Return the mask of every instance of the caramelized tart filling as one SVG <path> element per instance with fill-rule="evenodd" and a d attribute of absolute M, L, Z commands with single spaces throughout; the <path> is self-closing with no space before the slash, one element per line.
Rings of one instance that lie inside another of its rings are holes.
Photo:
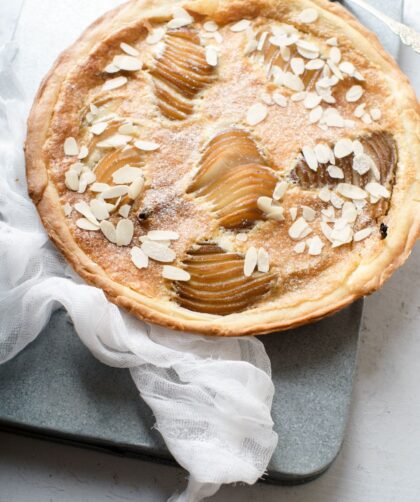
<path fill-rule="evenodd" d="M 177 302 L 183 307 L 194 311 L 220 315 L 226 315 L 243 311 L 259 301 L 273 289 L 276 283 L 276 274 L 255 272 L 249 277 L 244 277 L 244 263 L 245 259 L 241 254 L 225 251 L 215 244 L 205 242 L 199 244 L 193 249 L 189 251 L 182 264 L 183 269 L 190 274 L 191 278 L 188 282 L 174 282 Z"/>

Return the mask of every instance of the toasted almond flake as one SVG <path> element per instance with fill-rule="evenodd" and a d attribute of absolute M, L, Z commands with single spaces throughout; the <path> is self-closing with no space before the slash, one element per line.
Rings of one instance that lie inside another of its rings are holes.
<path fill-rule="evenodd" d="M 321 239 L 317 236 L 316 236 L 309 240 L 310 241 L 308 250 L 308 254 L 312 256 L 316 256 L 321 254 L 324 246 L 324 244 Z"/>
<path fill-rule="evenodd" d="M 325 65 L 325 62 L 321 59 L 315 59 L 308 61 L 306 64 L 306 69 L 311 71 L 318 70 L 322 69 Z"/>
<path fill-rule="evenodd" d="M 370 113 L 371 117 L 374 121 L 377 121 L 381 119 L 382 115 L 382 113 L 380 109 L 376 108 L 372 109 L 371 109 Z"/>
<path fill-rule="evenodd" d="M 365 199 L 367 197 L 367 193 L 361 188 L 355 185 L 350 184 L 346 183 L 341 183 L 337 185 L 337 192 L 341 194 L 343 196 L 350 199 L 359 200 Z"/>
<path fill-rule="evenodd" d="M 328 187 L 325 186 L 319 191 L 318 196 L 323 202 L 329 202 L 331 198 L 331 193 Z"/>
<path fill-rule="evenodd" d="M 133 167 L 126 165 L 116 170 L 112 175 L 113 182 L 116 184 L 126 184 L 131 183 L 137 180 L 142 177 L 143 173 L 142 168 Z"/>
<path fill-rule="evenodd" d="M 314 150 L 317 160 L 320 164 L 326 164 L 330 162 L 332 163 L 335 162 L 334 154 L 333 153 L 331 149 L 327 144 L 320 143 L 315 146 Z"/>
<path fill-rule="evenodd" d="M 245 256 L 244 265 L 244 273 L 245 277 L 250 277 L 253 273 L 257 265 L 258 257 L 258 253 L 256 248 L 254 247 L 250 247 L 247 251 Z"/>
<path fill-rule="evenodd" d="M 206 60 L 209 65 L 213 67 L 216 67 L 218 63 L 218 52 L 216 47 L 211 45 L 210 45 L 206 47 L 205 54 Z"/>
<path fill-rule="evenodd" d="M 68 203 L 67 203 L 63 205 L 63 211 L 65 215 L 66 216 L 70 216 L 70 213 L 71 215 L 73 209 L 71 205 Z"/>
<path fill-rule="evenodd" d="M 92 199 L 89 204 L 93 215 L 99 221 L 108 219 L 110 215 L 109 216 L 108 204 L 106 203 L 101 199 Z"/>
<path fill-rule="evenodd" d="M 342 208 L 342 219 L 347 221 L 349 223 L 354 223 L 358 217 L 358 213 L 355 205 L 351 202 L 347 201 L 348 202 L 345 202 Z"/>
<path fill-rule="evenodd" d="M 360 174 L 360 175 L 364 175 L 365 174 L 376 167 L 374 162 L 373 159 L 368 155 L 363 153 L 361 154 L 355 155 L 352 166 L 354 170 Z"/>
<path fill-rule="evenodd" d="M 147 236 L 150 240 L 155 241 L 163 241 L 167 240 L 171 241 L 174 240 L 178 240 L 180 237 L 179 233 L 174 231 L 166 230 L 153 230 L 148 232 Z"/>
<path fill-rule="evenodd" d="M 101 135 L 107 128 L 109 124 L 108 122 L 98 122 L 96 123 L 90 127 L 90 131 L 95 135 Z"/>
<path fill-rule="evenodd" d="M 131 209 L 131 205 L 127 204 L 123 204 L 119 209 L 118 214 L 124 218 L 128 218 Z"/>
<path fill-rule="evenodd" d="M 293 249 L 295 253 L 300 254 L 301 254 L 305 251 L 306 245 L 305 241 L 301 241 L 296 244 Z"/>
<path fill-rule="evenodd" d="M 339 167 L 334 165 L 330 165 L 327 167 L 327 171 L 330 177 L 334 179 L 344 179 L 344 174 L 343 170 Z"/>
<path fill-rule="evenodd" d="M 336 158 L 341 159 L 346 157 L 352 154 L 353 152 L 353 144 L 352 140 L 346 138 L 344 139 L 340 139 L 335 145 L 334 150 L 334 154 Z"/>
<path fill-rule="evenodd" d="M 331 235 L 330 237 L 333 242 L 333 247 L 338 247 L 339 245 L 346 244 L 352 241 L 353 237 L 353 232 L 350 226 L 347 225 L 342 228 L 336 228 L 336 227 L 331 231 Z"/>
<path fill-rule="evenodd" d="M 319 15 L 317 10 L 313 8 L 309 8 L 305 9 L 299 14 L 297 19 L 299 23 L 305 24 L 309 24 L 314 22 L 318 19 Z"/>
<path fill-rule="evenodd" d="M 319 53 L 319 47 L 315 44 L 306 40 L 301 39 L 297 39 L 296 41 L 296 45 L 300 48 L 305 49 L 303 50 L 309 51 L 315 53 Z"/>
<path fill-rule="evenodd" d="M 369 194 L 378 199 L 383 198 L 390 198 L 391 195 L 389 191 L 382 185 L 376 182 L 370 182 L 366 184 L 365 189 Z"/>
<path fill-rule="evenodd" d="M 130 186 L 127 194 L 130 199 L 134 200 L 142 193 L 144 186 L 145 181 L 143 177 L 139 177 L 133 182 L 132 182 Z"/>
<path fill-rule="evenodd" d="M 153 45 L 156 44 L 162 40 L 165 34 L 165 29 L 163 28 L 157 28 L 150 32 L 146 39 L 146 41 L 149 45 Z"/>
<path fill-rule="evenodd" d="M 120 45 L 120 48 L 127 54 L 133 56 L 139 56 L 139 54 L 140 54 L 138 50 L 130 45 L 124 42 L 123 41 Z"/>
<path fill-rule="evenodd" d="M 307 164 L 310 169 L 316 172 L 318 168 L 318 162 L 314 149 L 308 146 L 303 146 L 302 151 L 303 155 Z"/>
<path fill-rule="evenodd" d="M 78 159 L 81 160 L 85 159 L 88 155 L 89 154 L 89 150 L 86 146 L 82 146 L 78 155 Z"/>
<path fill-rule="evenodd" d="M 122 76 L 112 79 L 108 80 L 103 84 L 102 89 L 104 91 L 108 91 L 116 89 L 125 85 L 128 81 L 127 77 Z"/>
<path fill-rule="evenodd" d="M 291 59 L 290 63 L 292 70 L 294 74 L 299 76 L 303 74 L 305 71 L 305 63 L 303 59 L 299 57 L 299 58 L 296 57 Z"/>
<path fill-rule="evenodd" d="M 270 261 L 268 252 L 263 248 L 259 248 L 258 251 L 257 263 L 258 271 L 262 273 L 266 273 L 269 272 L 270 266 Z"/>
<path fill-rule="evenodd" d="M 308 222 L 311 222 L 315 220 L 316 216 L 316 211 L 310 207 L 308 206 L 302 206 L 302 215 L 304 219 Z"/>
<path fill-rule="evenodd" d="M 292 221 L 295 221 L 297 217 L 297 213 L 298 211 L 296 207 L 293 207 L 289 209 L 289 211 Z"/>
<path fill-rule="evenodd" d="M 304 101 L 307 95 L 306 91 L 302 91 L 302 92 L 295 93 L 291 96 L 291 100 L 294 102 L 299 102 Z"/>
<path fill-rule="evenodd" d="M 320 121 L 323 115 L 323 108 L 320 106 L 319 106 L 310 111 L 309 120 L 310 124 L 314 124 Z"/>
<path fill-rule="evenodd" d="M 257 207 L 262 211 L 266 213 L 270 212 L 272 208 L 273 201 L 270 197 L 264 196 L 262 196 L 257 199 Z"/>
<path fill-rule="evenodd" d="M 66 172 L 65 177 L 65 184 L 68 189 L 74 191 L 78 191 L 79 187 L 79 179 L 78 174 L 74 171 L 70 170 Z"/>
<path fill-rule="evenodd" d="M 165 246 L 158 242 L 148 240 L 142 243 L 141 248 L 146 255 L 150 258 L 156 261 L 165 263 L 169 263 L 174 261 L 176 257 L 176 253 L 171 249 Z"/>
<path fill-rule="evenodd" d="M 290 72 L 285 72 L 283 78 L 283 85 L 288 88 L 294 91 L 298 91 L 299 92 L 304 90 L 305 86 L 301 78 L 298 76 Z"/>
<path fill-rule="evenodd" d="M 131 260 L 136 267 L 136 268 L 140 269 L 144 269 L 148 267 L 149 261 L 148 257 L 139 247 L 135 246 L 130 249 Z"/>
<path fill-rule="evenodd" d="M 163 267 L 162 274 L 163 277 L 169 280 L 178 281 L 189 281 L 191 278 L 190 274 L 186 271 L 178 267 L 176 267 L 168 265 L 164 265 Z"/>
<path fill-rule="evenodd" d="M 116 235 L 116 230 L 113 224 L 107 220 L 103 220 L 100 224 L 100 228 L 103 234 L 110 243 L 116 244 L 117 240 Z"/>
<path fill-rule="evenodd" d="M 354 116 L 356 116 L 358 118 L 362 118 L 365 113 L 366 103 L 361 103 L 363 104 L 358 105 L 355 110 L 354 112 Z"/>
<path fill-rule="evenodd" d="M 339 64 L 341 60 L 341 52 L 339 48 L 337 47 L 333 47 L 330 49 L 329 56 L 329 60 L 335 65 Z"/>
<path fill-rule="evenodd" d="M 126 195 L 127 195 L 129 188 L 129 187 L 124 185 L 120 185 L 118 186 L 112 187 L 100 193 L 100 198 L 107 200 L 108 199 L 112 199 Z"/>
<path fill-rule="evenodd" d="M 288 231 L 289 236 L 294 240 L 300 240 L 308 236 L 312 231 L 311 227 L 309 226 L 303 217 L 299 217 L 290 227 Z"/>
<path fill-rule="evenodd" d="M 353 143 L 353 149 L 355 156 L 364 154 L 364 148 L 362 144 L 359 140 L 354 140 Z"/>
<path fill-rule="evenodd" d="M 264 104 L 260 103 L 256 103 L 249 108 L 247 113 L 246 120 L 249 125 L 254 126 L 265 120 L 268 114 L 268 110 L 266 106 Z"/>
<path fill-rule="evenodd" d="M 98 142 L 96 146 L 99 148 L 117 148 L 121 146 L 123 146 L 130 142 L 132 140 L 131 136 L 128 136 L 119 134 L 115 134 L 102 141 Z"/>
<path fill-rule="evenodd" d="M 116 230 L 116 242 L 117 246 L 128 246 L 131 242 L 133 237 L 134 231 L 134 226 L 132 221 L 128 219 L 120 219 L 117 225 Z"/>
<path fill-rule="evenodd" d="M 322 99 L 322 97 L 315 93 L 310 92 L 312 93 L 307 93 L 307 95 L 305 98 L 304 103 L 304 107 L 307 109 L 311 109 L 311 110 L 315 108 L 321 103 Z"/>
<path fill-rule="evenodd" d="M 251 23 L 251 21 L 246 19 L 243 19 L 241 20 L 230 27 L 230 30 L 233 32 L 241 32 L 246 30 L 250 27 Z"/>
<path fill-rule="evenodd" d="M 339 209 L 343 206 L 344 202 L 345 201 L 334 192 L 331 192 L 331 194 L 330 201 L 334 208 Z"/>
<path fill-rule="evenodd" d="M 134 144 L 136 148 L 137 148 L 144 151 L 154 151 L 160 148 L 160 144 L 157 143 L 152 141 L 137 140 Z"/>
<path fill-rule="evenodd" d="M 370 227 L 368 227 L 366 228 L 361 230 L 355 233 L 353 238 L 355 242 L 359 242 L 365 239 L 370 236 L 374 232 L 374 228 Z"/>
<path fill-rule="evenodd" d="M 283 197 L 289 186 L 288 182 L 284 181 L 281 181 L 277 183 L 273 193 L 273 199 L 277 201 L 281 200 Z"/>
<path fill-rule="evenodd" d="M 248 235 L 245 233 L 240 233 L 236 235 L 236 240 L 239 242 L 246 242 L 248 239 Z"/>
<path fill-rule="evenodd" d="M 285 108 L 283 107 L 287 107 L 288 101 L 287 103 L 287 98 L 279 92 L 277 91 L 272 94 L 272 98 L 274 102 L 275 103 L 279 106 Z"/>
<path fill-rule="evenodd" d="M 79 193 L 81 189 L 82 184 L 85 188 L 96 181 L 96 176 L 92 171 L 88 170 L 85 170 L 81 175 L 79 179 Z"/>
<path fill-rule="evenodd" d="M 362 97 L 364 93 L 364 89 L 360 86 L 358 85 L 354 85 L 356 86 L 353 86 L 347 91 L 346 96 L 346 100 L 351 103 L 353 102 L 357 102 Z"/>
<path fill-rule="evenodd" d="M 336 109 L 335 111 L 334 109 L 334 113 L 327 114 L 326 121 L 327 126 L 332 127 L 336 127 L 341 128 L 345 126 L 345 123 L 343 118 Z"/>
<path fill-rule="evenodd" d="M 74 209 L 92 223 L 97 226 L 99 226 L 99 223 L 97 219 L 94 215 L 89 205 L 84 201 L 80 201 L 82 202 L 79 202 L 74 205 Z"/>
<path fill-rule="evenodd" d="M 67 156 L 78 156 L 79 152 L 79 148 L 76 139 L 73 137 L 69 137 L 65 139 L 64 144 L 64 154 Z"/>
<path fill-rule="evenodd" d="M 111 63 L 104 68 L 104 72 L 110 74 L 118 73 L 120 70 L 121 69 L 117 66 Z"/>
<path fill-rule="evenodd" d="M 135 57 L 127 55 L 118 55 L 114 57 L 112 64 L 122 70 L 127 71 L 139 71 L 142 67 L 142 62 Z"/>
<path fill-rule="evenodd" d="M 273 205 L 270 210 L 267 214 L 267 218 L 270 219 L 277 221 L 283 221 L 284 219 L 284 208 L 280 206 Z"/>
<path fill-rule="evenodd" d="M 98 231 L 100 227 L 92 222 L 85 218 L 81 218 L 76 221 L 76 226 L 81 229 L 83 230 L 94 231 Z"/>
<path fill-rule="evenodd" d="M 90 186 L 90 190 L 93 192 L 103 192 L 109 189 L 110 187 L 111 186 L 105 183 L 95 182 Z"/>
<path fill-rule="evenodd" d="M 321 225 L 320 223 L 321 230 L 325 237 L 329 240 L 331 240 L 331 238 L 332 228 L 325 222 L 321 222 Z"/>
<path fill-rule="evenodd" d="M 339 68 L 341 72 L 350 76 L 353 76 L 355 72 L 355 68 L 353 64 L 351 62 L 345 61 L 346 62 L 342 62 L 339 66 Z"/>

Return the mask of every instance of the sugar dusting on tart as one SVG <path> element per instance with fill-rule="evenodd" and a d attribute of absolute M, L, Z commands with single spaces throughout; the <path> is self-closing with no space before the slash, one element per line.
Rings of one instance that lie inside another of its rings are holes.
<path fill-rule="evenodd" d="M 287 294 L 290 305 L 306 286 L 315 293 L 315 279 L 332 277 L 341 260 L 350 263 L 381 239 L 381 228 L 389 210 L 398 166 L 398 149 L 385 114 L 380 107 L 381 98 L 369 83 L 375 70 L 338 37 L 322 39 L 314 28 L 320 23 L 320 13 L 315 7 L 287 14 L 281 21 L 260 17 L 236 20 L 223 25 L 177 6 L 167 21 L 148 20 L 137 35 L 117 36 L 98 60 L 103 67 L 96 69 L 79 114 L 80 126 L 61 140 L 61 153 L 53 152 L 52 173 L 60 192 L 64 214 L 80 246 L 115 280 L 152 298 L 162 299 L 179 305 L 183 309 L 219 316 L 230 315 L 280 300 Z M 58 117 L 53 127 L 59 128 Z"/>

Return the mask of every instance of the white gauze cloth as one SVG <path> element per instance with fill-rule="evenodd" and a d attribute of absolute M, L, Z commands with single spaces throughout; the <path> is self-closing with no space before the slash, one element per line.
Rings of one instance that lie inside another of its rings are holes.
<path fill-rule="evenodd" d="M 0 363 L 10 360 L 38 336 L 54 311 L 62 306 L 67 310 L 82 341 L 97 359 L 110 366 L 129 369 L 141 396 L 153 410 L 158 428 L 173 456 L 190 474 L 187 490 L 183 494 L 172 497 L 172 501 L 194 502 L 215 493 L 223 483 L 244 482 L 253 485 L 265 471 L 277 443 L 271 416 L 271 407 L 274 390 L 269 359 L 262 343 L 253 337 L 224 339 L 181 333 L 143 323 L 108 302 L 102 290 L 87 285 L 69 268 L 50 242 L 40 222 L 35 209 L 26 192 L 23 146 L 25 135 L 24 111 L 27 104 L 14 75 L 12 62 L 15 49 L 9 44 L 0 49 L 0 347 Z"/>

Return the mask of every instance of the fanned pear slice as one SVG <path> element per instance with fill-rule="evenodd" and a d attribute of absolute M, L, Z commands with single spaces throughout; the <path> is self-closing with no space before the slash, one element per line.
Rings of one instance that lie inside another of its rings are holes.
<path fill-rule="evenodd" d="M 327 171 L 328 164 L 319 164 L 318 169 L 315 171 L 309 168 L 304 158 L 300 159 L 291 173 L 292 180 L 303 188 L 308 190 L 321 188 L 325 186 L 333 187 L 340 183 L 348 183 L 363 188 L 370 182 L 377 182 L 384 186 L 392 194 L 398 160 L 398 153 L 396 143 L 392 135 L 385 131 L 376 131 L 369 135 L 362 136 L 359 140 L 363 147 L 364 153 L 370 157 L 374 164 L 373 168 L 364 174 L 361 174 L 353 168 L 353 164 L 355 157 L 353 153 L 341 159 L 336 159 L 336 165 L 342 169 L 344 178 L 332 178 Z M 389 204 L 389 200 L 382 200 L 376 204 L 374 213 L 376 218 L 385 214 L 388 210 Z"/>
<path fill-rule="evenodd" d="M 245 310 L 259 301 L 273 289 L 276 283 L 277 274 L 254 272 L 251 277 L 244 277 L 244 257 L 239 254 L 225 251 L 215 244 L 211 243 L 200 243 L 196 249 L 190 250 L 183 262 L 183 268 L 190 274 L 191 278 L 188 282 L 174 282 L 174 289 L 178 304 L 185 308 L 198 312 L 220 315 L 227 315 Z"/>
<path fill-rule="evenodd" d="M 150 72 L 154 80 L 155 93 L 161 113 L 171 120 L 183 120 L 193 113 L 193 100 L 200 91 L 214 80 L 214 68 L 206 62 L 205 50 L 201 44 L 198 32 L 186 28 L 168 32 L 164 39 L 165 47 L 162 55 L 158 56 Z"/>
<path fill-rule="evenodd" d="M 97 182 L 112 184 L 112 175 L 120 168 L 128 165 L 132 167 L 141 167 L 143 164 L 143 157 L 140 151 L 133 147 L 127 146 L 129 147 L 120 147 L 105 155 L 98 163 L 94 169 L 94 174 L 95 172 Z"/>

